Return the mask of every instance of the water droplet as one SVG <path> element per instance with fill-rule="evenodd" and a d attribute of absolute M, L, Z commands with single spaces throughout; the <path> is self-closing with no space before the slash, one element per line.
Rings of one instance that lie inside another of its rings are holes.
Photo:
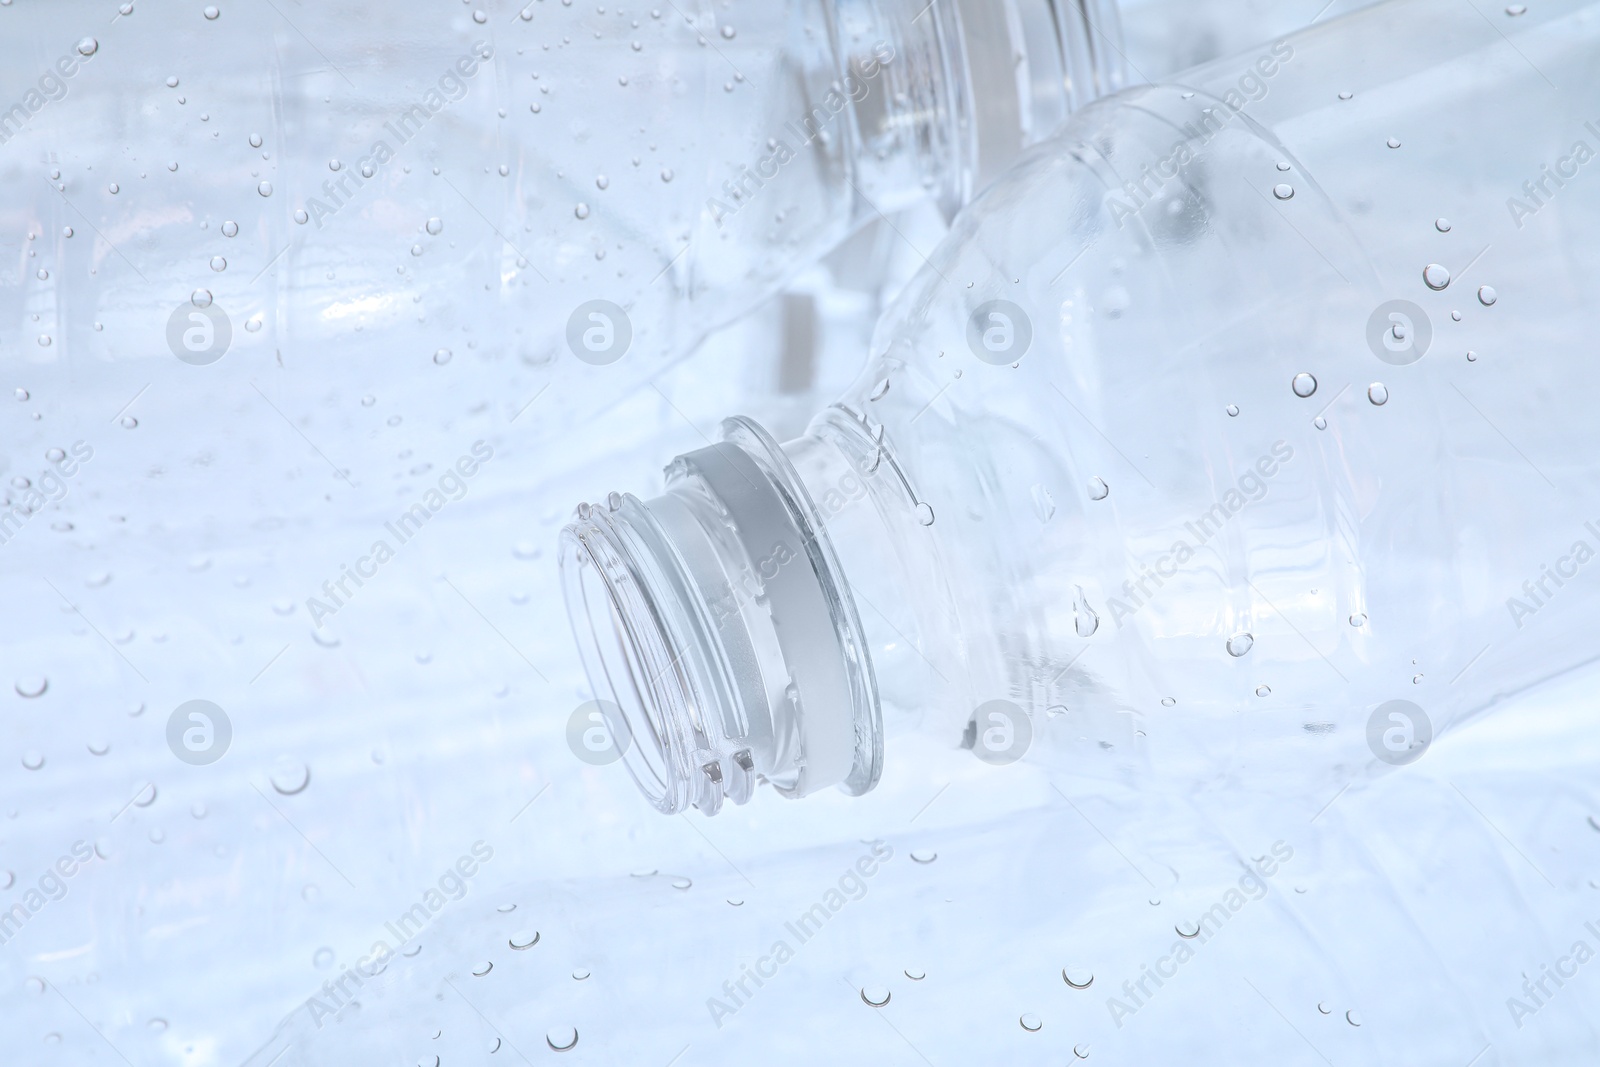
<path fill-rule="evenodd" d="M 1170 697 L 1163 697 L 1160 702 L 1163 707 L 1171 707 L 1175 706 L 1176 702 L 1175 698 Z"/>
<path fill-rule="evenodd" d="M 1322 416 L 1318 416 L 1312 421 L 1315 428 L 1319 430 L 1326 430 L 1328 424 L 1326 419 Z"/>
<path fill-rule="evenodd" d="M 1295 395 L 1301 398 L 1308 398 L 1316 392 L 1317 386 L 1317 380 L 1310 373 L 1302 372 L 1294 376 L 1291 383 L 1292 389 Z"/>
<path fill-rule="evenodd" d="M 270 197 L 273 191 L 273 187 L 269 181 L 263 180 L 257 186 L 258 194 L 263 197 Z"/>
<path fill-rule="evenodd" d="M 238 226 L 236 222 L 229 220 L 223 223 L 220 228 L 221 233 L 226 237 L 232 238 L 236 236 L 238 232 Z"/>
<path fill-rule="evenodd" d="M 1423 279 L 1428 288 L 1435 291 L 1441 291 L 1448 287 L 1451 280 L 1450 272 L 1442 264 L 1431 263 L 1425 266 L 1423 273 Z"/>
<path fill-rule="evenodd" d="M 431 217 L 426 221 L 425 228 L 427 233 L 431 235 L 439 235 L 442 231 L 443 226 L 441 218 L 435 217 Z"/>
<path fill-rule="evenodd" d="M 1090 1046 L 1086 1043 L 1079 1043 L 1074 1046 L 1073 1051 L 1075 1058 L 1082 1059 L 1088 1059 L 1090 1052 Z"/>
<path fill-rule="evenodd" d="M 576 205 L 574 211 L 575 215 L 578 219 L 583 220 L 588 218 L 590 214 L 590 207 L 585 203 L 581 202 Z"/>
<path fill-rule="evenodd" d="M 586 980 L 591 976 L 591 972 L 585 968 L 579 968 L 572 971 L 572 978 L 576 981 L 582 981 Z"/>
<path fill-rule="evenodd" d="M 1381 406 L 1388 402 L 1389 397 L 1389 393 L 1386 387 L 1381 383 L 1372 383 L 1367 390 L 1367 394 L 1370 402 L 1376 406 Z"/>
<path fill-rule="evenodd" d="M 1225 410 L 1230 417 L 1237 417 L 1241 411 L 1237 405 L 1229 404 Z"/>
<path fill-rule="evenodd" d="M 730 906 L 737 907 L 742 907 L 745 901 L 741 898 L 735 898 L 731 897 L 727 898 L 727 902 Z"/>
<path fill-rule="evenodd" d="M 596 176 L 595 184 L 599 190 L 606 190 L 609 186 L 609 178 L 603 174 Z"/>
<path fill-rule="evenodd" d="M 479 9 L 474 11 L 473 16 L 474 21 L 480 24 L 486 23 L 488 15 L 483 10 Z"/>
<path fill-rule="evenodd" d="M 933 525 L 935 520 L 934 512 L 931 506 L 924 502 L 917 504 L 916 509 L 917 520 L 922 526 L 927 527 Z"/>
<path fill-rule="evenodd" d="M 873 388 L 868 397 L 869 401 L 876 401 L 880 399 L 889 391 L 891 381 L 887 378 L 883 378 L 876 383 Z"/>
<path fill-rule="evenodd" d="M 253 147 L 260 148 L 263 142 L 261 136 L 253 132 L 249 137 L 249 144 Z"/>
<path fill-rule="evenodd" d="M 42 347 L 49 347 L 52 343 L 52 338 L 47 334 L 41 334 L 38 338 L 38 344 Z"/>
<path fill-rule="evenodd" d="M 1037 1015 L 1030 1013 L 1024 1013 L 1019 1018 L 1019 1025 L 1025 1030 L 1029 1032 L 1038 1032 L 1042 1027 L 1042 1022 Z"/>
<path fill-rule="evenodd" d="M 26 401 L 30 398 L 30 394 L 28 390 L 18 386 L 14 391 L 14 398 L 20 402 Z"/>
<path fill-rule="evenodd" d="M 1192 939 L 1198 936 L 1199 932 L 1199 927 L 1197 923 L 1188 920 L 1184 920 L 1175 924 L 1175 932 L 1181 937 L 1185 939 Z"/>
<path fill-rule="evenodd" d="M 73 237 L 75 232 L 72 226 L 64 226 L 62 232 L 64 237 L 69 238 Z"/>
<path fill-rule="evenodd" d="M 660 172 L 660 177 L 663 182 L 670 183 L 676 175 L 671 168 L 663 167 Z"/>
<path fill-rule="evenodd" d="M 492 970 L 493 966 L 492 961 L 481 961 L 472 968 L 472 974 L 476 977 L 482 977 L 488 974 Z"/>
<path fill-rule="evenodd" d="M 1073 604 L 1075 633 L 1081 638 L 1089 638 L 1097 632 L 1100 620 L 1097 612 L 1092 608 L 1085 595 L 1081 586 L 1076 586 L 1077 595 Z"/>
<path fill-rule="evenodd" d="M 575 1027 L 554 1027 L 547 1031 L 546 1038 L 547 1043 L 552 1050 L 562 1052 L 571 1050 L 578 1043 L 578 1033 Z"/>
<path fill-rule="evenodd" d="M 313 959 L 313 966 L 319 969 L 324 969 L 332 965 L 335 959 L 335 951 L 330 947 L 323 946 L 317 949 L 314 954 Z"/>
<path fill-rule="evenodd" d="M 1367 616 L 1363 613 L 1358 612 L 1349 616 L 1349 624 L 1354 627 L 1360 627 L 1366 624 Z"/>
<path fill-rule="evenodd" d="M 510 947 L 515 950 L 526 950 L 537 944 L 541 938 L 538 931 L 516 933 L 510 937 L 508 942 Z"/>
<path fill-rule="evenodd" d="M 1273 195 L 1280 200 L 1290 200 L 1294 195 L 1294 190 L 1292 186 L 1286 183 L 1281 183 L 1274 186 L 1273 191 Z"/>
<path fill-rule="evenodd" d="M 1387 146 L 1391 149 L 1397 149 L 1402 146 L 1399 139 L 1391 137 L 1387 141 Z"/>
<path fill-rule="evenodd" d="M 1239 632 L 1227 639 L 1226 648 L 1229 655 L 1236 658 L 1244 656 L 1252 649 L 1254 641 L 1253 635 L 1249 632 Z"/>
<path fill-rule="evenodd" d="M 444 365 L 449 363 L 453 357 L 451 350 L 447 348 L 440 348 L 433 353 L 432 361 L 437 365 Z"/>
<path fill-rule="evenodd" d="M 1493 286 L 1485 285 L 1478 289 L 1478 298 L 1481 304 L 1486 307 L 1493 306 L 1497 300 L 1497 293 Z"/>
<path fill-rule="evenodd" d="M 147 1027 L 154 1032 L 164 1032 L 168 1027 L 168 1023 L 164 1018 L 156 1017 L 148 1020 Z"/>
<path fill-rule="evenodd" d="M 269 776 L 272 786 L 277 793 L 286 796 L 297 795 L 308 787 L 310 776 L 309 766 L 302 762 L 285 758 L 278 762 Z"/>
<path fill-rule="evenodd" d="M 1362 1026 L 1359 1014 L 1353 1008 L 1345 1013 L 1345 1017 L 1350 1026 L 1356 1027 Z"/>
<path fill-rule="evenodd" d="M 1097 476 L 1088 481 L 1088 494 L 1090 499 L 1097 501 L 1105 499 L 1109 493 L 1109 485 L 1101 478 Z"/>
<path fill-rule="evenodd" d="M 1034 510 L 1041 523 L 1048 523 L 1056 511 L 1056 506 L 1047 487 L 1041 484 L 1035 484 L 1031 490 L 1031 494 Z"/>
<path fill-rule="evenodd" d="M 91 56 L 97 52 L 99 46 L 96 39 L 89 36 L 85 36 L 78 41 L 76 49 L 80 55 L 86 56 Z"/>
<path fill-rule="evenodd" d="M 43 695 L 48 690 L 48 679 L 42 675 L 20 677 L 13 685 L 18 695 L 26 699 L 32 699 Z"/>
<path fill-rule="evenodd" d="M 1079 968 L 1067 968 L 1062 971 L 1063 980 L 1072 988 L 1081 990 L 1089 988 L 1095 979 L 1091 971 Z"/>
<path fill-rule="evenodd" d="M 220 13 L 219 9 L 213 5 L 208 5 L 203 10 L 203 16 L 208 20 L 215 20 L 219 17 Z"/>
<path fill-rule="evenodd" d="M 131 415 L 126 415 L 120 421 L 120 425 L 126 429 L 133 429 L 138 427 L 139 423 L 136 417 Z"/>
<path fill-rule="evenodd" d="M 226 259 L 219 255 L 211 258 L 209 262 L 209 266 L 213 271 L 220 272 L 226 269 L 227 265 Z"/>
<path fill-rule="evenodd" d="M 687 877 L 679 877 L 672 880 L 671 884 L 673 888 L 680 890 L 687 890 L 692 887 L 692 880 Z"/>
<path fill-rule="evenodd" d="M 1434 225 L 1438 232 L 1443 233 L 1447 233 L 1451 231 L 1451 224 L 1447 218 L 1441 217 L 1436 219 Z"/>
<path fill-rule="evenodd" d="M 913 967 L 904 969 L 904 973 L 907 978 L 913 981 L 922 981 L 926 976 L 924 969 Z"/>
<path fill-rule="evenodd" d="M 25 751 L 21 759 L 22 766 L 31 771 L 41 769 L 45 762 L 45 756 L 36 750 L 30 750 Z"/>
<path fill-rule="evenodd" d="M 1257 697 L 1262 698 L 1269 696 L 1271 694 L 1271 690 L 1269 686 L 1263 684 L 1257 687 L 1254 692 Z"/>
<path fill-rule="evenodd" d="M 736 35 L 736 29 L 730 25 L 724 25 L 721 29 L 721 34 L 724 39 L 732 40 Z"/>
<path fill-rule="evenodd" d="M 911 859 L 918 864 L 929 864 L 933 862 L 937 859 L 937 852 L 927 849 L 913 849 L 909 854 Z"/>
<path fill-rule="evenodd" d="M 371 395 L 366 395 L 361 398 L 361 405 L 364 407 L 372 407 L 376 402 L 376 397 Z"/>
<path fill-rule="evenodd" d="M 152 781 L 143 784 L 132 801 L 133 806 L 146 808 L 152 805 L 160 794 L 157 787 Z"/>
<path fill-rule="evenodd" d="M 887 987 L 875 985 L 861 987 L 860 996 L 863 1002 L 872 1007 L 881 1007 L 887 1004 L 891 998 L 891 993 Z"/>
<path fill-rule="evenodd" d="M 1353 95 L 1350 91 L 1346 90 L 1338 92 L 1338 99 L 1347 101 L 1351 99 Z"/>
<path fill-rule="evenodd" d="M 1520 16 L 1526 12 L 1526 5 L 1520 3 L 1516 3 L 1506 6 L 1505 11 L 1506 15 L 1510 17 L 1515 17 Z"/>

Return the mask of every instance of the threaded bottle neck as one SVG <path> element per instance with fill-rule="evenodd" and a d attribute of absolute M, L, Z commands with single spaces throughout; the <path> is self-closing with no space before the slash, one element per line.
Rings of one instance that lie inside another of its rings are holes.
<path fill-rule="evenodd" d="M 569 615 L 595 695 L 618 710 L 613 729 L 635 782 L 658 809 L 671 813 L 694 807 L 713 815 L 726 800 L 744 804 L 760 780 L 795 798 L 834 784 L 856 794 L 872 788 L 882 769 L 882 732 L 876 687 L 861 625 L 817 507 L 781 448 L 756 423 L 737 418 L 724 423 L 725 441 L 677 458 L 668 468 L 667 492 L 647 502 L 613 493 L 605 506 L 582 505 L 562 536 L 561 566 Z"/>

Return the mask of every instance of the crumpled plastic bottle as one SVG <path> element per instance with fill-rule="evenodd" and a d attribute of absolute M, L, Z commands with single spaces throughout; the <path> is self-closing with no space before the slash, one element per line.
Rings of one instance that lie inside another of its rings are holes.
<path fill-rule="evenodd" d="M 978 200 L 880 324 L 864 376 L 801 437 L 781 445 L 750 420 L 729 420 L 723 441 L 673 460 L 663 495 L 583 505 L 562 538 L 568 605 L 591 680 L 640 786 L 662 811 L 746 801 L 761 780 L 794 797 L 836 784 L 855 794 L 873 787 L 896 731 L 922 729 L 993 764 L 1032 754 L 1076 773 L 1237 780 L 1308 796 L 1339 774 L 1415 761 L 1436 736 L 1511 694 L 1592 658 L 1597 600 L 1585 572 L 1600 551 L 1589 338 L 1600 326 L 1589 294 L 1600 281 L 1600 202 L 1586 187 L 1600 142 L 1600 5 L 1567 0 L 1484 15 L 1440 0 L 1379 6 L 1091 106 Z"/>

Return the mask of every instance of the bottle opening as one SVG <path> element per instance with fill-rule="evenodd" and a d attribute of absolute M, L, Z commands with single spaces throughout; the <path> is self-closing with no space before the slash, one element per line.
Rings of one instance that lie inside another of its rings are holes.
<path fill-rule="evenodd" d="M 834 784 L 856 795 L 875 786 L 882 766 L 881 715 L 872 668 L 859 618 L 819 512 L 783 449 L 752 420 L 726 421 L 724 441 L 679 457 L 667 468 L 667 490 L 649 501 L 612 492 L 604 505 L 581 505 L 561 536 L 560 558 L 567 609 L 592 690 L 607 710 L 608 725 L 636 784 L 659 810 L 671 814 L 693 806 L 713 815 L 725 800 L 744 804 L 763 780 L 787 797 L 800 797 Z"/>

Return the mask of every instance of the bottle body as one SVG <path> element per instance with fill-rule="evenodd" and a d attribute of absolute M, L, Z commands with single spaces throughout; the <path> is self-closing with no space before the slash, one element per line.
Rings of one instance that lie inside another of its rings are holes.
<path fill-rule="evenodd" d="M 1190 779 L 1232 774 L 1303 790 L 1352 767 L 1405 763 L 1465 716 L 1593 656 L 1585 634 L 1597 611 L 1582 570 L 1600 546 L 1588 405 L 1596 388 L 1581 346 L 1597 324 L 1580 294 L 1600 278 L 1600 213 L 1581 181 L 1600 140 L 1598 7 L 1563 3 L 1491 24 L 1428 0 L 1381 6 L 1092 107 L 977 202 L 879 326 L 871 363 L 857 386 L 800 441 L 784 445 L 820 514 L 865 632 L 886 732 L 915 726 L 978 752 L 991 724 L 1010 759 L 1016 742 L 984 708 L 1003 700 L 1022 712 L 1030 753 L 1081 773 L 1125 773 L 1135 764 Z M 1512 114 L 1510 99 L 1549 103 Z"/>

